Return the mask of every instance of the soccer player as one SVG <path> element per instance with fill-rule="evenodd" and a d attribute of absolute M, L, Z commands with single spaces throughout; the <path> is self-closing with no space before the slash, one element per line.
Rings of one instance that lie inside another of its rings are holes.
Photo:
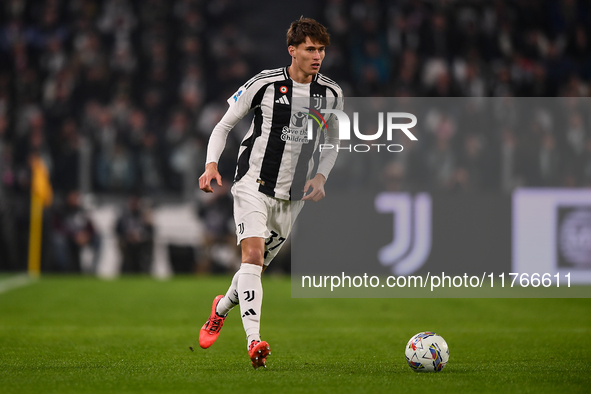
<path fill-rule="evenodd" d="M 292 225 L 305 201 L 318 201 L 325 196 L 324 185 L 336 160 L 337 149 L 321 150 L 316 173 L 311 177 L 314 165 L 313 154 L 319 143 L 319 132 L 310 141 L 302 131 L 302 117 L 308 117 L 293 103 L 296 98 L 305 98 L 311 113 L 314 106 L 319 109 L 321 100 L 332 100 L 334 108 L 341 108 L 342 90 L 336 83 L 319 73 L 330 38 L 324 26 L 312 19 L 302 17 L 291 24 L 287 34 L 288 52 L 292 59 L 290 66 L 261 72 L 242 85 L 228 101 L 229 109 L 213 130 L 208 145 L 205 171 L 199 179 L 200 188 L 207 193 L 213 192 L 211 183 L 214 179 L 220 187 L 222 180 L 217 165 L 229 132 L 249 111 L 254 111 L 253 121 L 241 144 L 232 190 L 237 239 L 241 247 L 242 263 L 225 295 L 214 297 L 210 317 L 200 330 L 199 343 L 202 348 L 208 348 L 216 341 L 228 312 L 238 304 L 247 338 L 247 347 L 254 369 L 265 365 L 271 346 L 259 336 L 262 299 L 261 274 L 278 252 L 291 231 Z M 325 143 L 338 147 L 338 123 L 334 115 L 329 115 L 324 133 Z"/>

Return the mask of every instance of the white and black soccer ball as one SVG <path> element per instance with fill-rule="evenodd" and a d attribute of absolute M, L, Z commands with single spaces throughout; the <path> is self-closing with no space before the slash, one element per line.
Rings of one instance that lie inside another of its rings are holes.
<path fill-rule="evenodd" d="M 417 372 L 440 372 L 445 366 L 449 359 L 449 349 L 445 340 L 439 335 L 433 332 L 422 332 L 413 336 L 408 342 L 405 349 L 405 354 L 407 362 L 411 369 Z"/>

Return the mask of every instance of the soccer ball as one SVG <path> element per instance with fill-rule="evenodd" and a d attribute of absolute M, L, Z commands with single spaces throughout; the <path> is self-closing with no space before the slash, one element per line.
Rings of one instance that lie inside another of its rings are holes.
<path fill-rule="evenodd" d="M 433 332 L 421 332 L 412 337 L 408 342 L 405 349 L 405 354 L 407 362 L 411 369 L 418 372 L 440 372 L 445 366 L 449 359 L 449 349 L 445 340 L 440 336 Z"/>

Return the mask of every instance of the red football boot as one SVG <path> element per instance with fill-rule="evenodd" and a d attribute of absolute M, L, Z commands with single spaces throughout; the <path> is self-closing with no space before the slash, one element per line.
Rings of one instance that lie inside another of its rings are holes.
<path fill-rule="evenodd" d="M 202 327 L 200 331 L 199 338 L 199 343 L 201 347 L 205 349 L 211 346 L 218 338 L 222 327 L 226 318 L 221 316 L 216 313 L 216 308 L 219 301 L 225 295 L 219 295 L 213 300 L 211 313 L 206 323 Z"/>
<path fill-rule="evenodd" d="M 266 368 L 266 359 L 271 353 L 269 344 L 265 341 L 254 341 L 254 340 L 250 343 L 249 350 L 249 355 L 251 359 L 253 367 L 256 369 L 261 366 Z"/>

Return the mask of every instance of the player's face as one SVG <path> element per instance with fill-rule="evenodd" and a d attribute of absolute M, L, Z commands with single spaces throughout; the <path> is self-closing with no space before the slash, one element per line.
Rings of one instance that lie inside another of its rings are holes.
<path fill-rule="evenodd" d="M 289 51 L 294 60 L 294 62 L 303 73 L 307 75 L 314 75 L 318 73 L 325 55 L 325 46 L 321 44 L 312 42 L 309 37 L 306 37 L 306 41 L 297 46 L 290 46 Z"/>

